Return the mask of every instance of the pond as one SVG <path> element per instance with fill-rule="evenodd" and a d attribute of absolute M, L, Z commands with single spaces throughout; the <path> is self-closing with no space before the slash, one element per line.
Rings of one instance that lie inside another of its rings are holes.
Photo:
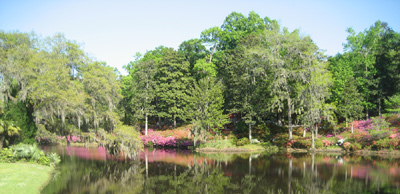
<path fill-rule="evenodd" d="M 54 146 L 50 147 L 42 147 L 46 152 L 50 151 L 59 153 L 62 159 L 53 178 L 41 193 L 400 193 L 400 161 L 394 157 L 365 156 L 332 154 L 299 154 L 277 153 L 240 154 L 224 154 L 220 153 L 208 154 L 200 154 L 185 150 L 171 150 L 161 149 L 145 150 L 139 153 L 136 160 L 126 160 L 122 157 L 114 157 L 107 154 L 104 148 L 91 148 Z"/>

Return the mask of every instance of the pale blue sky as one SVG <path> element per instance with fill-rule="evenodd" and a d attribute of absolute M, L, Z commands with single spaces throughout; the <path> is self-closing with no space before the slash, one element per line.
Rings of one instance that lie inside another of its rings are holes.
<path fill-rule="evenodd" d="M 278 20 L 282 27 L 288 27 L 290 31 L 299 28 L 304 35 L 310 35 L 320 48 L 326 50 L 326 54 L 333 55 L 343 51 L 342 43 L 346 41 L 346 28 L 352 27 L 358 32 L 370 27 L 376 20 L 387 22 L 395 31 L 400 32 L 400 0 L 327 0 L 301 1 L 249 0 L 245 1 L 233 0 L 202 0 L 193 1 L 185 0 L 129 1 L 115 0 L 111 1 L 93 0 L 30 0 L 0 0 L 0 30 L 9 31 L 34 32 L 44 37 L 53 35 L 58 32 L 64 33 L 67 38 L 82 43 L 85 51 L 93 57 L 119 69 L 124 74 L 121 66 L 130 62 L 137 51 L 143 53 L 160 45 L 177 48 L 181 42 L 194 38 L 199 38 L 201 31 L 214 26 L 220 26 L 227 15 L 234 11 L 241 13 L 247 16 L 250 11 L 254 11 L 262 17 L 268 16 L 269 18 Z"/>

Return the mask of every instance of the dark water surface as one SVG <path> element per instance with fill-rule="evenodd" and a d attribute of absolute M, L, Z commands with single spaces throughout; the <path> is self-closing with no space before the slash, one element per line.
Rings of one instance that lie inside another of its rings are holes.
<path fill-rule="evenodd" d="M 167 150 L 161 149 L 147 150 L 140 152 L 137 160 L 126 160 L 122 157 L 112 157 L 106 154 L 105 148 L 91 148 L 52 146 L 42 148 L 46 151 L 58 152 L 62 159 L 52 180 L 41 193 L 194 193 L 318 193 L 400 193 L 400 163 L 398 158 L 392 157 L 363 156 L 332 154 L 297 154 L 275 153 L 247 154 L 197 154 L 184 150 Z"/>

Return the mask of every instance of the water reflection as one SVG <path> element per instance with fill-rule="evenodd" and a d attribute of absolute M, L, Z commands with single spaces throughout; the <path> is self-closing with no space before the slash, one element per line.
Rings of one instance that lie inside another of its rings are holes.
<path fill-rule="evenodd" d="M 141 152 L 136 160 L 122 160 L 124 158 L 108 156 L 103 148 L 92 149 L 68 147 L 51 147 L 52 151 L 57 151 L 63 156 L 63 160 L 54 179 L 45 189 L 42 193 L 178 193 L 326 193 L 400 193 L 400 171 L 398 159 L 390 158 L 328 154 L 286 154 L 272 153 L 250 154 L 194 154 L 189 151 L 154 149 Z"/>

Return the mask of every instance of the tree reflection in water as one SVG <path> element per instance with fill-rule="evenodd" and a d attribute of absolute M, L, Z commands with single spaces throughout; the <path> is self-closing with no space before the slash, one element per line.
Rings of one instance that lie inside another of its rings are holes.
<path fill-rule="evenodd" d="M 146 150 L 138 154 L 138 160 L 116 160 L 111 157 L 97 153 L 91 152 L 101 152 L 101 149 L 87 150 L 79 149 L 67 152 L 64 148 L 63 161 L 59 167 L 55 178 L 45 189 L 43 193 L 187 193 L 364 193 L 400 193 L 400 173 L 399 162 L 392 158 L 356 156 L 333 154 L 286 154 L 272 153 L 250 154 L 194 154 L 189 151 L 165 150 Z"/>

